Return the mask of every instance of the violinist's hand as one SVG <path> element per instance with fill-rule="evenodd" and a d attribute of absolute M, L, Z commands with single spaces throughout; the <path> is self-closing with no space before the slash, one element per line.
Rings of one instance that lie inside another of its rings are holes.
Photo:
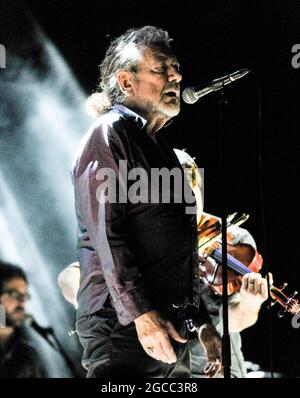
<path fill-rule="evenodd" d="M 180 336 L 171 322 L 165 319 L 156 311 L 152 310 L 140 316 L 134 320 L 139 340 L 146 353 L 153 358 L 169 364 L 175 363 L 177 359 L 170 340 L 170 337 L 181 343 L 185 343 L 188 341 Z"/>
<path fill-rule="evenodd" d="M 267 280 L 261 276 L 261 274 L 252 272 L 247 274 L 243 276 L 242 280 L 242 284 L 240 292 L 241 296 L 241 302 L 245 305 L 249 306 L 249 308 L 255 310 L 259 309 L 262 303 L 267 300 L 268 296 Z M 273 283 L 273 277 L 271 273 L 269 273 L 269 284 L 272 285 Z"/>
<path fill-rule="evenodd" d="M 207 354 L 208 360 L 208 364 L 204 371 L 207 378 L 213 378 L 216 374 L 220 372 L 222 367 L 222 342 L 221 338 L 219 334 L 212 323 L 206 323 L 200 327 L 198 334 L 199 339 Z"/>
<path fill-rule="evenodd" d="M 240 301 L 238 304 L 229 306 L 229 331 L 233 333 L 241 332 L 243 330 L 255 324 L 258 318 L 258 316 L 262 303 L 268 298 L 267 284 L 267 280 L 258 273 L 248 273 L 242 277 L 242 285 L 240 291 Z M 271 286 L 273 283 L 273 278 L 271 273 L 269 273 L 269 282 Z"/>

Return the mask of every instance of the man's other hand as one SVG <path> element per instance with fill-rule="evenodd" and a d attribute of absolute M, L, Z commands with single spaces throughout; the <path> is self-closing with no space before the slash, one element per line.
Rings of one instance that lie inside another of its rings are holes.
<path fill-rule="evenodd" d="M 186 339 L 182 338 L 176 330 L 171 322 L 165 319 L 156 311 L 152 310 L 140 316 L 134 320 L 139 340 L 146 353 L 153 358 L 169 364 L 175 363 L 177 359 L 170 340 L 170 337 L 180 343 L 187 343 Z"/>

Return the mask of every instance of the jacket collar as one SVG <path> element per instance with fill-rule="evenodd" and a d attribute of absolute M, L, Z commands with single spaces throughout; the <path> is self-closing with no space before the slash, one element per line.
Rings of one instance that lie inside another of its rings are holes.
<path fill-rule="evenodd" d="M 148 121 L 124 105 L 120 104 L 116 104 L 113 106 L 113 110 L 114 110 L 123 116 L 125 119 L 134 121 L 138 127 L 138 128 L 142 130 L 145 126 L 147 122 Z"/>

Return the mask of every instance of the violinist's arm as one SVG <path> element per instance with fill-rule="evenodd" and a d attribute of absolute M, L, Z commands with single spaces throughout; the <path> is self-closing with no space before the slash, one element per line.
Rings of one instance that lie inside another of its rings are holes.
<path fill-rule="evenodd" d="M 233 333 L 235 332 L 239 332 L 255 324 L 258 318 L 258 316 L 262 303 L 268 298 L 267 287 L 267 280 L 258 273 L 250 273 L 243 276 L 241 289 L 239 295 L 241 300 L 236 304 L 229 305 L 229 331 Z M 255 251 L 256 249 L 256 244 L 254 239 L 248 230 L 240 227 L 233 227 L 231 231 L 232 245 L 236 245 L 240 243 L 251 245 Z"/>
<path fill-rule="evenodd" d="M 262 303 L 268 298 L 267 285 L 267 280 L 258 273 L 250 273 L 243 276 L 241 289 L 240 290 L 240 301 L 236 304 L 229 305 L 229 331 L 232 333 L 239 332 L 255 324 L 258 318 L 258 316 Z M 272 274 L 269 274 L 269 281 L 271 285 L 273 283 Z"/>

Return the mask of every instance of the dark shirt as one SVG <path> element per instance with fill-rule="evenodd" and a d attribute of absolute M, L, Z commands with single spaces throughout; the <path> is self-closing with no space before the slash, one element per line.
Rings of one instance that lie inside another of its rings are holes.
<path fill-rule="evenodd" d="M 75 204 L 78 223 L 78 254 L 81 270 L 80 288 L 77 296 L 78 306 L 78 318 L 95 312 L 102 308 L 109 295 L 121 324 L 125 325 L 131 322 L 138 316 L 152 309 L 162 310 L 173 305 L 200 304 L 199 285 L 195 277 L 198 265 L 196 214 L 187 214 L 187 209 L 195 206 L 195 200 L 176 155 L 166 142 L 162 133 L 157 136 L 157 145 L 145 131 L 145 120 L 124 106 L 117 105 L 108 113 L 98 118 L 81 142 L 74 165 L 72 176 L 75 193 Z M 105 178 L 99 176 L 102 168 L 111 168 L 117 175 L 116 188 L 126 196 L 132 186 L 138 179 L 129 182 L 126 188 L 123 177 L 118 178 L 119 160 L 127 160 L 127 172 L 137 167 L 143 168 L 149 177 L 153 168 L 180 169 L 186 194 L 178 203 L 178 193 L 171 183 L 169 191 L 171 203 L 163 203 L 161 191 L 159 191 L 159 203 L 129 203 L 100 203 L 101 190 L 100 186 Z"/>
<path fill-rule="evenodd" d="M 32 342 L 27 335 L 25 327 L 22 327 L 15 330 L 14 334 L 4 343 L 0 343 L 0 378 L 42 378 L 47 377 L 47 375 L 39 355 Z"/>

